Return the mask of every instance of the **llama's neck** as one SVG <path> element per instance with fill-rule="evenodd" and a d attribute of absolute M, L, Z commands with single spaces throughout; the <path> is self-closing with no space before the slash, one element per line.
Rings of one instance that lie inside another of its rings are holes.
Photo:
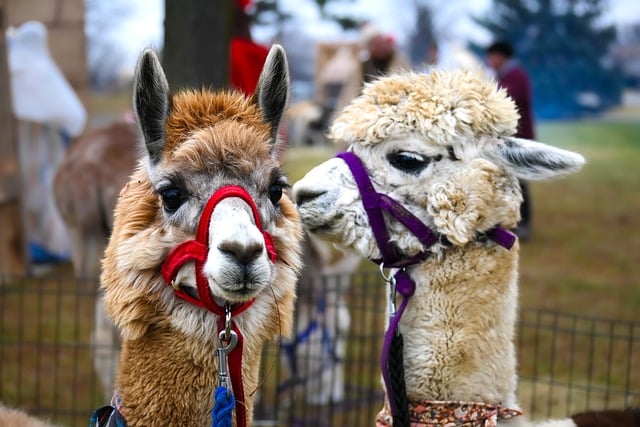
<path fill-rule="evenodd" d="M 123 342 L 123 346 L 117 388 L 123 404 L 122 412 L 129 426 L 172 425 L 211 426 L 211 410 L 214 404 L 213 394 L 218 381 L 218 364 L 215 354 L 216 343 L 208 342 L 188 336 L 170 327 L 161 326 L 150 328 L 144 336 L 135 340 Z M 243 382 L 245 393 L 244 406 L 247 410 L 247 420 L 252 418 L 252 398 L 246 390 L 254 390 L 257 385 L 261 351 L 243 351 Z M 253 350 L 254 344 L 249 341 L 249 347 Z"/>
<path fill-rule="evenodd" d="M 401 320 L 400 328 L 404 338 L 405 376 L 408 396 L 412 401 L 431 400 L 450 400 L 479 401 L 515 405 L 516 373 L 516 361 L 513 340 L 517 309 L 517 274 L 518 248 L 517 244 L 509 251 L 497 245 L 482 245 L 473 243 L 462 248 L 453 247 L 446 250 L 442 259 L 432 258 L 408 271 L 417 286 Z"/>
<path fill-rule="evenodd" d="M 129 427 L 161 425 L 211 426 L 210 412 L 214 404 L 213 395 L 218 382 L 218 362 L 215 355 L 218 335 L 216 318 L 198 308 L 190 308 L 184 303 L 179 303 L 183 309 L 174 306 L 170 316 L 157 308 L 160 301 L 153 299 L 147 301 L 137 292 L 144 292 L 142 288 L 130 287 L 125 289 L 134 296 L 129 304 L 113 304 L 126 299 L 125 294 L 107 293 L 106 303 L 118 313 L 118 318 L 132 320 L 131 316 L 146 314 L 142 331 L 133 339 L 124 334 L 117 384 L 117 389 L 122 401 L 122 412 Z M 276 334 L 287 334 L 291 329 L 294 293 L 279 291 L 261 293 L 247 310 L 232 319 L 244 336 L 242 352 L 242 379 L 245 401 L 236 403 L 245 407 L 247 421 L 252 420 L 253 406 L 252 396 L 258 385 L 262 345 Z M 283 283 L 294 274 L 287 270 L 275 277 Z M 125 330 L 131 334 L 133 322 L 129 322 Z M 135 314 L 126 310 L 135 305 Z"/>

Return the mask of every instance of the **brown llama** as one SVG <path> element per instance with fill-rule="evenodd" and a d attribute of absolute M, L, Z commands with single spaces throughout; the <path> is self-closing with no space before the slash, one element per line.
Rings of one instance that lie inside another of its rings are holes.
<path fill-rule="evenodd" d="M 228 355 L 230 380 L 235 397 L 236 426 L 251 424 L 254 392 L 257 388 L 262 344 L 276 335 L 290 333 L 297 276 L 301 267 L 300 242 L 302 235 L 297 212 L 283 190 L 287 185 L 279 165 L 280 143 L 276 138 L 278 125 L 286 105 L 289 80 L 285 53 L 279 45 L 270 50 L 254 96 L 247 98 L 240 92 L 182 91 L 172 95 L 157 56 L 149 49 L 141 55 L 134 81 L 133 106 L 144 140 L 144 155 L 119 198 L 114 215 L 113 231 L 103 259 L 101 280 L 106 310 L 121 332 L 122 350 L 116 383 L 119 410 L 130 427 L 162 425 L 210 426 L 216 385 L 227 381 L 220 373 L 216 351 L 219 345 L 238 344 Z"/>
<path fill-rule="evenodd" d="M 55 201 L 70 235 L 74 274 L 78 277 L 87 278 L 99 277 L 100 269 L 99 262 L 106 246 L 113 227 L 113 213 L 120 191 L 129 179 L 137 162 L 138 151 L 136 146 L 139 136 L 134 124 L 121 120 L 89 131 L 74 142 L 57 171 L 54 181 Z M 359 257 L 354 254 L 346 254 L 338 260 L 333 260 L 327 243 L 307 235 L 303 243 L 303 263 L 305 267 L 297 287 L 299 296 L 296 308 L 297 328 L 306 329 L 316 310 L 320 276 L 341 276 L 342 286 L 333 289 L 345 292 L 348 287 L 348 275 L 354 271 L 359 263 Z M 113 395 L 116 367 L 120 352 L 118 334 L 114 324 L 105 314 L 102 299 L 98 298 L 95 305 L 95 314 L 92 341 L 94 348 L 93 358 L 94 368 L 107 399 Z M 319 375 L 309 375 L 316 370 L 311 361 L 299 360 L 297 374 L 308 379 L 313 385 L 306 384 L 307 399 L 316 402 L 327 403 L 329 394 L 334 402 L 341 401 L 343 393 L 342 368 L 340 364 L 333 365 Z M 332 339 L 337 339 L 337 332 L 349 328 L 348 312 L 342 297 L 334 292 L 328 297 L 335 298 L 336 305 L 329 301 L 326 305 L 329 312 L 323 317 L 337 322 L 328 326 Z M 295 357 L 304 358 L 308 351 L 306 346 L 314 344 L 310 342 L 295 346 Z M 290 359 L 283 359 L 286 365 L 290 363 Z M 340 315 L 334 315 L 335 309 Z"/>

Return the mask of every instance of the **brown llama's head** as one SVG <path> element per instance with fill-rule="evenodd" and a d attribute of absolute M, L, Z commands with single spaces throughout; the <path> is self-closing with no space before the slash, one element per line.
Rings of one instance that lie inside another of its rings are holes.
<path fill-rule="evenodd" d="M 133 105 L 143 139 L 143 149 L 138 168 L 122 192 L 115 211 L 114 230 L 103 261 L 102 281 L 107 309 L 122 331 L 124 339 L 134 339 L 144 334 L 149 325 L 167 320 L 187 333 L 202 332 L 206 311 L 177 298 L 171 286 L 167 286 L 160 273 L 161 266 L 173 248 L 194 238 L 204 208 L 211 196 L 222 187 L 230 185 L 242 187 L 255 202 L 259 219 L 265 231 L 272 235 L 277 257 L 274 262 L 270 259 L 263 235 L 249 204 L 238 197 L 225 198 L 214 207 L 208 226 L 208 239 L 202 271 L 214 300 L 219 303 L 239 303 L 254 299 L 256 310 L 267 312 L 275 305 L 285 312 L 292 303 L 296 278 L 299 268 L 301 230 L 295 208 L 285 193 L 287 181 L 279 165 L 280 143 L 277 138 L 278 125 L 287 102 L 289 81 L 286 57 L 281 46 L 274 46 L 267 59 L 254 95 L 248 99 L 240 92 L 196 90 L 185 90 L 172 95 L 158 58 L 152 50 L 145 51 L 139 60 L 134 81 Z M 195 262 L 188 262 L 177 271 L 174 284 L 187 294 L 197 298 Z M 277 315 L 275 322 L 284 321 L 285 325 L 264 325 L 266 334 L 288 329 L 287 316 Z"/>

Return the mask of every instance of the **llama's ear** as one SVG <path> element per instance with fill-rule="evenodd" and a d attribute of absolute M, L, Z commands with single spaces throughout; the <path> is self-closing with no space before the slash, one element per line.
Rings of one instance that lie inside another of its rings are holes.
<path fill-rule="evenodd" d="M 527 180 L 542 180 L 572 173 L 578 171 L 585 163 L 584 157 L 577 153 L 561 149 L 535 141 L 512 137 L 504 140 L 502 144 L 495 150 L 491 152 L 490 157 L 499 163 L 519 178 Z"/>
<path fill-rule="evenodd" d="M 277 138 L 278 127 L 287 104 L 289 93 L 289 76 L 288 65 L 285 52 L 282 46 L 274 44 L 271 48 L 266 60 L 253 96 L 253 100 L 258 104 L 263 116 L 263 120 L 272 128 L 272 138 L 274 145 L 278 145 Z"/>
<path fill-rule="evenodd" d="M 141 129 L 147 151 L 152 164 L 156 164 L 160 159 L 165 140 L 165 121 L 170 109 L 170 97 L 169 86 L 158 56 L 152 49 L 145 49 L 141 55 L 137 64 L 133 85 L 133 106 L 137 120 Z"/>

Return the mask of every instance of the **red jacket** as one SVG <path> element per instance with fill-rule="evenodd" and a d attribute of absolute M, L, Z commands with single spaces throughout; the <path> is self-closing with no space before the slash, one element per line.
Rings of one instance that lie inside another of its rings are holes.
<path fill-rule="evenodd" d="M 269 52 L 269 49 L 248 39 L 237 37 L 233 37 L 231 41 L 230 50 L 230 78 L 232 87 L 241 90 L 247 95 L 251 95 L 255 90 L 260 74 Z"/>
<path fill-rule="evenodd" d="M 506 89 L 509 95 L 514 101 L 521 116 L 518 125 L 516 136 L 522 138 L 531 139 L 535 139 L 532 106 L 532 98 L 530 80 L 525 70 L 516 61 L 509 61 L 498 73 L 498 82 L 500 86 Z"/>

